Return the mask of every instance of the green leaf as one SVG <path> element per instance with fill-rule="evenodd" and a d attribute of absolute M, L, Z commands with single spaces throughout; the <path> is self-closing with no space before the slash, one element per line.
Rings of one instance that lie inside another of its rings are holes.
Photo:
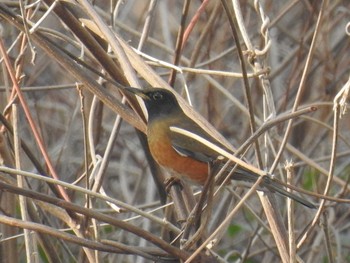
<path fill-rule="evenodd" d="M 316 170 L 314 169 L 305 169 L 304 175 L 303 176 L 303 180 L 302 184 L 304 189 L 307 190 L 312 190 L 313 188 L 314 179 L 316 178 Z"/>
<path fill-rule="evenodd" d="M 243 228 L 239 225 L 230 225 L 228 229 L 228 232 L 229 236 L 233 237 L 234 236 L 239 233 L 242 229 Z"/>

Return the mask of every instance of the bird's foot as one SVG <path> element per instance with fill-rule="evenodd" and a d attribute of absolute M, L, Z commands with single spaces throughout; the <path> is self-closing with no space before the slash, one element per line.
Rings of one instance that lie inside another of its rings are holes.
<path fill-rule="evenodd" d="M 165 190 L 168 194 L 169 193 L 172 186 L 177 185 L 181 188 L 181 191 L 183 187 L 182 182 L 179 178 L 174 176 L 172 176 L 168 177 L 164 182 L 165 186 Z"/>

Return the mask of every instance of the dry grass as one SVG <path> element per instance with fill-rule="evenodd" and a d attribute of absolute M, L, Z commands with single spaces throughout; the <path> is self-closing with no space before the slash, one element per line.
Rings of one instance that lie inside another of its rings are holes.
<path fill-rule="evenodd" d="M 0 224 L 2 233 L 0 258 L 4 262 L 179 262 L 350 262 L 349 233 L 349 157 L 350 151 L 349 116 L 345 113 L 350 70 L 350 1 L 240 1 L 240 6 L 235 1 L 97 1 L 93 6 L 85 0 L 70 3 L 43 0 L 23 7 L 16 1 L 0 1 L 1 32 L 0 47 L 2 61 L 1 88 L 0 186 L 1 196 Z M 145 123 L 138 116 L 144 116 L 136 98 L 127 98 L 134 111 L 124 104 L 117 85 L 173 87 L 184 99 L 189 97 L 196 113 L 182 100 L 188 114 L 199 121 L 215 136 L 236 146 L 239 152 L 254 166 L 272 173 L 278 178 L 295 186 L 312 193 L 302 195 L 318 205 L 318 209 L 309 209 L 273 194 L 261 195 L 248 188 L 206 188 L 202 198 L 193 198 L 192 191 L 201 190 L 185 186 L 183 190 L 173 187 L 164 207 L 163 172 L 151 161 L 145 148 Z M 195 207 L 195 203 L 207 207 L 202 214 Z M 323 201 L 319 195 L 328 195 L 332 201 Z M 222 133 L 222 138 L 206 120 Z M 196 224 L 201 214 L 201 225 Z"/>

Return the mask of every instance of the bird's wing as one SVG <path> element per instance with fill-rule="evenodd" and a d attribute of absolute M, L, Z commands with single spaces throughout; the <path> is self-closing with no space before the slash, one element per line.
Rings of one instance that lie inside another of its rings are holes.
<path fill-rule="evenodd" d="M 209 162 L 213 161 L 213 157 L 212 159 L 211 156 L 208 156 L 204 154 L 201 152 L 197 152 L 193 151 L 193 149 L 190 150 L 187 148 L 182 147 L 175 144 L 173 144 L 173 148 L 174 148 L 176 152 L 183 156 L 187 156 L 202 162 Z"/>
<path fill-rule="evenodd" d="M 170 136 L 172 145 L 175 150 L 180 154 L 184 156 L 188 156 L 202 162 L 211 162 L 215 160 L 219 157 L 218 153 L 209 147 L 194 139 L 182 134 L 170 130 Z M 194 122 L 190 123 L 186 122 L 180 123 L 180 121 L 177 125 L 173 125 L 172 127 L 181 128 L 179 129 L 189 130 L 194 133 L 207 140 L 217 145 L 222 145 L 213 138 L 198 125 Z"/>

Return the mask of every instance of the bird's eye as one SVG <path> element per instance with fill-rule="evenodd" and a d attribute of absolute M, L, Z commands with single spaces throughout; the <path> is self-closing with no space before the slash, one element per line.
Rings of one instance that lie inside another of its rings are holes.
<path fill-rule="evenodd" d="M 156 100 L 161 100 L 163 97 L 164 96 L 160 93 L 159 92 L 155 92 L 152 96 L 153 99 Z"/>

